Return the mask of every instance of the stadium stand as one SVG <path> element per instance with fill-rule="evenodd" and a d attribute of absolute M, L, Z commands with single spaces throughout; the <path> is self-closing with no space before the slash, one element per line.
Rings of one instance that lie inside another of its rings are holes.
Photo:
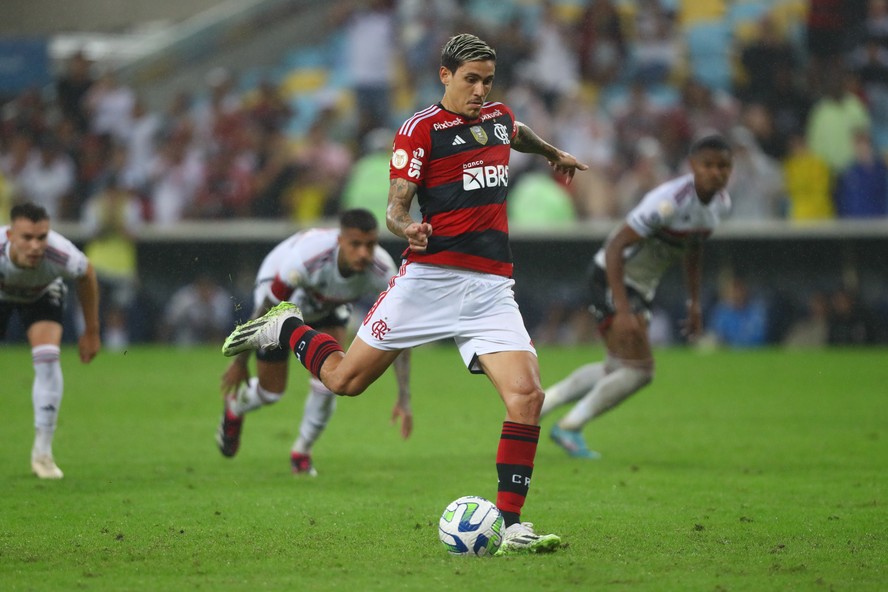
<path fill-rule="evenodd" d="M 580 205 L 609 199 L 634 171 L 637 139 L 633 126 L 616 126 L 610 137 L 596 130 L 558 129 L 569 108 L 596 114 L 585 121 L 613 122 L 625 115 L 629 97 L 640 88 L 645 104 L 646 135 L 658 139 L 655 167 L 672 175 L 680 172 L 690 139 L 713 126 L 732 137 L 751 139 L 782 167 L 785 156 L 768 151 L 806 133 L 807 110 L 824 96 L 820 72 L 812 72 L 806 44 L 807 3 L 802 0 L 552 0 L 549 4 L 523 1 L 389 0 L 373 5 L 398 24 L 390 41 L 395 48 L 388 120 L 363 127 L 357 114 L 358 100 L 345 57 L 349 42 L 344 18 L 366 3 L 347 1 L 256 0 L 242 3 L 204 2 L 197 13 L 180 13 L 168 26 L 165 44 L 129 63 L 119 64 L 83 42 L 89 77 L 72 86 L 66 68 L 78 46 L 70 44 L 57 57 L 48 86 L 20 88 L 4 101 L 0 135 L 0 202 L 29 198 L 25 172 L 39 142 L 59 144 L 76 165 L 76 182 L 62 200 L 59 223 L 73 238 L 85 238 L 78 228 L 85 203 L 119 172 L 142 202 L 147 223 L 138 243 L 159 248 L 192 240 L 205 245 L 224 235 L 238 242 L 281 238 L 296 225 L 320 224 L 342 204 L 346 187 L 356 199 L 345 170 L 339 182 L 321 190 L 310 170 L 319 162 L 308 157 L 312 134 L 320 130 L 331 147 L 326 165 L 334 166 L 346 149 L 349 163 L 365 162 L 366 134 L 386 128 L 441 96 L 434 69 L 441 40 L 450 33 L 472 28 L 510 57 L 493 97 L 506 99 L 533 128 L 550 129 L 557 142 L 584 137 L 597 174 L 594 183 L 576 183 L 569 188 L 577 220 L 549 237 L 552 241 L 600 241 L 624 207 L 614 203 L 591 209 Z M 885 216 L 867 220 L 838 220 L 829 212 L 799 230 L 791 220 L 790 195 L 783 180 L 783 206 L 762 219 L 728 222 L 726 245 L 769 237 L 822 243 L 849 238 L 858 242 L 830 274 L 839 285 L 854 275 L 843 268 L 868 260 L 873 238 L 888 235 Z M 787 80 L 774 81 L 774 88 L 792 89 L 792 105 L 742 95 L 746 75 L 740 62 L 742 48 L 758 39 L 760 21 L 769 17 L 798 60 Z M 862 49 L 862 16 L 848 27 L 847 52 L 829 64 L 834 79 L 842 79 L 867 108 L 876 156 L 883 160 L 888 149 L 888 85 L 862 83 L 863 75 L 843 59 Z M 541 24 L 545 13 L 560 33 L 563 45 L 586 52 L 565 69 L 574 91 L 540 89 L 531 65 L 546 62 L 556 49 Z M 119 128 L 143 133 L 103 133 L 95 128 L 98 105 L 119 106 L 125 93 L 149 107 L 147 115 L 118 114 L 133 124 Z M 226 191 L 208 185 L 223 163 L 229 163 L 249 188 L 236 210 L 225 204 Z M 674 54 L 662 76 L 638 68 L 640 48 L 652 39 Z M 184 206 L 166 229 L 154 218 L 163 193 L 176 190 Z M 62 86 L 77 88 L 84 92 L 82 119 L 59 115 Z M 865 301 L 881 300 L 866 268 L 858 276 Z M 589 30 L 605 3 L 615 16 L 614 27 Z M 110 67 L 124 86 L 114 93 L 98 79 Z M 588 64 L 610 64 L 617 74 L 612 78 L 591 76 Z M 143 159 L 139 168 L 115 161 L 110 154 Z M 518 185 L 524 171 L 517 156 L 511 181 Z M 666 39 L 651 38 L 651 31 L 669 31 Z M 311 204 L 300 198 L 311 186 Z M 153 170 L 146 178 L 134 170 Z M 14 2 L 10 10 L 27 10 Z"/>

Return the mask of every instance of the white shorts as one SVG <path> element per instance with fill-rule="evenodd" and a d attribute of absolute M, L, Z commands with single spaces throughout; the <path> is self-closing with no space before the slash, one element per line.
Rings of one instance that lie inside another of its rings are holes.
<path fill-rule="evenodd" d="M 527 351 L 536 354 L 513 294 L 514 280 L 505 277 L 462 269 L 417 263 L 404 264 L 363 320 L 357 334 L 368 345 L 381 350 L 401 350 L 448 338 L 453 338 L 466 365 L 472 373 L 483 373 L 477 359 L 481 355 L 506 351 Z"/>

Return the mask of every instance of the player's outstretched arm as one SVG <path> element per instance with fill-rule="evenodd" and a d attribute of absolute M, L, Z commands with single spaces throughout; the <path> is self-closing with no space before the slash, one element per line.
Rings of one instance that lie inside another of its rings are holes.
<path fill-rule="evenodd" d="M 101 346 L 99 316 L 99 288 L 95 270 L 90 262 L 85 275 L 76 281 L 76 288 L 84 319 L 85 329 L 79 340 L 79 353 L 82 363 L 89 363 L 98 353 Z"/>
<path fill-rule="evenodd" d="M 395 360 L 393 366 L 397 381 L 398 387 L 398 397 L 392 412 L 392 424 L 397 423 L 400 418 L 401 421 L 401 436 L 405 439 L 409 438 L 412 432 L 413 424 L 413 419 L 411 403 L 410 380 L 410 368 L 411 350 L 402 350 L 399 356 Z"/>
<path fill-rule="evenodd" d="M 538 154 L 544 156 L 556 172 L 566 176 L 569 183 L 577 169 L 583 171 L 588 169 L 587 165 L 579 162 L 574 156 L 555 147 L 539 138 L 529 127 L 520 122 L 516 122 L 517 132 L 511 143 L 511 147 L 520 152 Z"/>

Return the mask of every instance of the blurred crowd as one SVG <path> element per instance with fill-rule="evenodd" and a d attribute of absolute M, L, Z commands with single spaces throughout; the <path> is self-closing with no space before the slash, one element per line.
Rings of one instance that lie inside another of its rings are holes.
<path fill-rule="evenodd" d="M 327 79 L 342 82 L 315 93 L 308 125 L 294 126 L 306 103 L 280 68 L 248 85 L 235 72 L 216 67 L 164 106 L 148 106 L 143 92 L 79 51 L 62 63 L 51 88 L 26 90 L 3 104 L 0 114 L 0 224 L 14 201 L 32 200 L 47 208 L 54 220 L 82 222 L 90 237 L 87 254 L 98 263 L 110 301 L 125 309 L 136 280 L 134 242 L 144 224 L 172 226 L 184 220 L 265 218 L 309 225 L 346 207 L 366 207 L 383 216 L 388 188 L 388 159 L 394 128 L 412 113 L 441 98 L 437 55 L 444 40 L 455 32 L 472 31 L 491 43 L 499 52 L 493 98 L 505 100 L 523 122 L 591 166 L 567 187 L 530 159 L 514 153 L 510 174 L 513 225 L 557 225 L 578 220 L 622 218 L 651 188 L 683 170 L 688 144 L 699 134 L 715 130 L 727 135 L 735 147 L 735 169 L 728 188 L 736 204 L 733 219 L 822 219 L 888 216 L 888 0 L 748 0 L 744 2 L 661 0 L 376 0 L 330 4 Z M 742 20 L 731 12 L 739 6 L 748 10 Z"/>
<path fill-rule="evenodd" d="M 387 151 L 394 126 L 414 111 L 440 98 L 436 56 L 444 39 L 455 31 L 473 30 L 496 46 L 499 56 L 494 98 L 507 100 L 522 120 L 593 167 L 568 188 L 553 183 L 517 154 L 510 175 L 517 189 L 525 174 L 536 192 L 551 195 L 551 216 L 535 216 L 527 223 L 622 217 L 646 191 L 682 169 L 689 141 L 704 131 L 719 130 L 734 142 L 737 163 L 730 187 L 738 219 L 868 217 L 888 214 L 888 0 L 833 2 L 828 0 L 724 3 L 720 12 L 695 17 L 692 7 L 721 3 L 668 0 L 582 0 L 541 2 L 474 0 L 376 0 L 364 3 L 342 2 L 331 6 L 328 38 L 340 40 L 328 70 L 342 69 L 344 86 L 320 94 L 309 125 L 297 130 L 291 124 L 298 111 L 297 90 L 283 88 L 283 74 L 244 86 L 235 74 L 217 67 L 162 108 L 149 109 L 139 91 L 80 52 L 69 57 L 51 89 L 29 89 L 4 104 L 0 124 L 0 201 L 29 199 L 45 205 L 56 220 L 79 220 L 110 188 L 123 191 L 122 200 L 136 202 L 143 222 L 169 226 L 186 219 L 275 218 L 305 223 L 334 214 L 346 201 L 385 202 L 385 184 L 369 197 L 348 183 L 369 159 L 378 175 L 386 163 L 373 153 Z M 725 49 L 728 75 L 717 79 L 705 68 L 713 44 Z M 730 21 L 731 5 L 762 6 L 745 20 Z"/>

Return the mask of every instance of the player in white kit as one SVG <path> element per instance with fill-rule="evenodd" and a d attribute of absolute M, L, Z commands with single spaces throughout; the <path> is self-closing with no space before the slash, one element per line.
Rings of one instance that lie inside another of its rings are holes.
<path fill-rule="evenodd" d="M 288 301 L 298 305 L 307 319 L 344 345 L 354 302 L 366 296 L 375 297 L 387 287 L 397 268 L 390 255 L 378 245 L 378 224 L 372 213 L 364 209 L 351 209 L 340 214 L 340 228 L 313 229 L 297 233 L 275 247 L 264 259 L 257 274 L 252 318 L 257 318 L 282 301 Z M 239 446 L 244 414 L 263 406 L 275 403 L 282 397 L 287 383 L 289 350 L 281 348 L 257 350 L 256 375 L 250 379 L 248 370 L 249 350 L 236 357 L 222 377 L 222 388 L 227 400 L 217 435 L 217 443 L 223 455 L 233 457 Z M 312 447 L 327 425 L 335 409 L 336 397 L 319 379 L 312 378 L 298 437 L 291 448 L 291 468 L 295 474 L 316 475 L 311 456 Z M 401 420 L 401 435 L 409 438 L 412 428 L 409 385 L 410 353 L 408 349 L 394 363 L 399 393 L 392 415 L 392 421 Z"/>
<path fill-rule="evenodd" d="M 616 406 L 650 382 L 654 375 L 654 362 L 647 331 L 651 305 L 660 279 L 670 266 L 683 260 L 688 294 L 688 316 L 684 328 L 690 339 L 698 336 L 702 328 L 700 293 L 702 243 L 730 210 L 730 198 L 725 189 L 732 167 L 732 151 L 726 140 L 717 134 L 698 139 L 690 148 L 689 163 L 692 172 L 667 182 L 650 191 L 628 215 L 624 223 L 612 232 L 602 248 L 595 255 L 591 280 L 592 312 L 605 339 L 607 357 L 605 361 L 582 366 L 562 381 L 548 388 L 541 414 L 545 415 L 558 407 L 575 401 L 579 401 L 551 430 L 550 437 L 572 457 L 597 458 L 598 454 L 588 448 L 581 431 L 585 424 Z"/>
<path fill-rule="evenodd" d="M 10 319 L 16 312 L 25 330 L 31 350 L 34 373 L 32 392 L 35 422 L 35 438 L 31 455 L 32 472 L 42 479 L 61 479 L 63 474 L 54 461 L 52 446 L 63 390 L 63 379 L 60 361 L 60 347 L 63 330 L 62 324 L 67 290 L 65 280 L 74 281 L 82 310 L 85 328 L 79 340 L 79 353 L 82 363 L 89 363 L 97 354 L 101 346 L 98 310 L 98 285 L 95 272 L 85 255 L 66 238 L 50 229 L 50 221 L 45 208 L 29 203 L 15 205 L 10 211 L 10 225 L 3 228 L 0 236 L 0 339 L 5 338 Z"/>

